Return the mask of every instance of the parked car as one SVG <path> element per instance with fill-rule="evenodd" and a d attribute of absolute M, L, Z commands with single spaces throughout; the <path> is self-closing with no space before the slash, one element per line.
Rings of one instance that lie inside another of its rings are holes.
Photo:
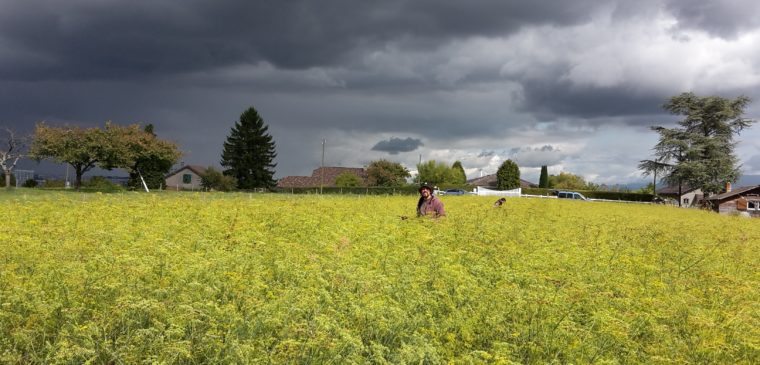
<path fill-rule="evenodd" d="M 558 198 L 569 199 L 589 200 L 587 198 L 580 193 L 576 192 L 566 191 L 558 191 L 556 195 L 557 195 Z"/>
<path fill-rule="evenodd" d="M 448 189 L 444 191 L 443 190 L 442 195 L 464 195 L 468 193 L 461 189 Z"/>

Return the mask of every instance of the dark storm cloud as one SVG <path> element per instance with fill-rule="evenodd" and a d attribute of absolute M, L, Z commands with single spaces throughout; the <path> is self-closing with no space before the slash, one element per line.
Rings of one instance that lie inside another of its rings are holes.
<path fill-rule="evenodd" d="M 487 157 L 491 157 L 495 155 L 496 153 L 497 152 L 490 150 L 492 151 L 483 151 L 477 155 L 478 158 Z"/>
<path fill-rule="evenodd" d="M 424 144 L 418 139 L 414 139 L 410 137 L 404 139 L 392 137 L 388 140 L 378 141 L 370 150 L 386 152 L 392 155 L 398 154 L 401 152 L 407 152 L 414 151 Z"/>
<path fill-rule="evenodd" d="M 702 30 L 714 35 L 726 38 L 734 38 L 743 31 L 757 27 L 760 23 L 760 18 L 757 13 L 760 9 L 760 3 L 755 0 L 704 0 L 700 1 L 682 0 L 665 0 L 665 8 L 678 19 L 678 28 Z"/>
<path fill-rule="evenodd" d="M 413 1 L 393 0 L 369 3 L 346 0 L 319 1 L 214 1 L 189 0 L 179 3 L 167 0 L 63 2 L 51 0 L 5 0 L 0 15 L 0 43 L 13 54 L 4 54 L 0 63 L 0 78 L 20 80 L 142 77 L 215 68 L 230 65 L 266 61 L 282 68 L 304 68 L 337 64 L 352 56 L 376 48 L 382 48 L 388 41 L 404 39 L 412 47 L 435 47 L 454 38 L 508 34 L 527 24 L 572 24 L 587 20 L 593 0 L 576 1 L 570 6 L 559 6 L 552 0 L 518 1 L 477 0 L 467 2 Z"/>
<path fill-rule="evenodd" d="M 531 112 L 541 119 L 554 120 L 559 116 L 584 118 L 591 122 L 606 122 L 602 117 L 626 115 L 647 115 L 661 113 L 664 101 L 669 95 L 649 92 L 645 93 L 633 89 L 633 84 L 627 84 L 605 87 L 578 85 L 567 81 L 542 80 L 544 81 L 524 82 L 525 102 L 522 106 L 523 111 Z M 636 123 L 639 119 L 632 119 L 630 121 Z"/>

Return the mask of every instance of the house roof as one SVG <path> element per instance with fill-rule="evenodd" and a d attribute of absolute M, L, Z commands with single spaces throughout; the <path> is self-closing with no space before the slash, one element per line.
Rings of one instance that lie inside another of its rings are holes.
<path fill-rule="evenodd" d="M 496 186 L 497 182 L 497 178 L 496 174 L 492 174 L 473 179 L 467 180 L 467 184 L 471 185 L 480 186 Z M 538 185 L 522 179 L 520 179 L 520 184 L 522 188 L 528 188 L 537 187 Z"/>
<path fill-rule="evenodd" d="M 709 197 L 708 200 L 723 200 L 729 198 L 747 193 L 753 190 L 757 189 L 757 193 L 760 193 L 760 185 L 753 185 L 751 186 L 747 186 L 734 189 L 732 191 L 719 194 Z"/>
<path fill-rule="evenodd" d="M 193 172 L 199 176 L 203 176 L 207 167 L 205 167 L 201 165 L 185 165 L 167 175 L 166 178 L 168 178 L 177 174 L 187 169 Z"/>
<path fill-rule="evenodd" d="M 324 186 L 330 187 L 335 186 L 335 181 L 338 176 L 347 172 L 355 174 L 358 177 L 365 183 L 367 179 L 367 174 L 365 168 L 339 167 L 321 167 L 314 170 L 313 171 L 311 176 L 286 176 L 279 180 L 277 184 L 278 187 L 313 187 L 320 186 L 324 180 Z"/>

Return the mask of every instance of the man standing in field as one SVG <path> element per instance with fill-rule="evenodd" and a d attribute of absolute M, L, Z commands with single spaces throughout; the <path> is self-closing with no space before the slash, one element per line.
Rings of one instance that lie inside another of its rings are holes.
<path fill-rule="evenodd" d="M 417 217 L 426 216 L 437 218 L 446 216 L 443 203 L 433 194 L 433 188 L 426 185 L 424 185 L 419 188 L 420 198 L 417 205 Z"/>

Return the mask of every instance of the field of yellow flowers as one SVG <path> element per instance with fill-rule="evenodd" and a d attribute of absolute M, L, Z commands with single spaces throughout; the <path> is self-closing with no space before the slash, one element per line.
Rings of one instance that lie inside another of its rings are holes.
<path fill-rule="evenodd" d="M 1 196 L 3 225 L 0 231 L 0 363 L 114 363 L 363 363 L 388 364 L 487 363 L 502 364 L 529 363 L 760 364 L 760 221 L 699 211 L 660 206 L 522 198 L 511 199 L 501 208 L 492 208 L 492 197 L 442 197 L 449 217 L 439 220 L 398 218 L 403 215 L 414 216 L 415 196 L 338 196 L 200 193 L 124 194 L 49 193 L 28 195 L 21 190 Z"/>

